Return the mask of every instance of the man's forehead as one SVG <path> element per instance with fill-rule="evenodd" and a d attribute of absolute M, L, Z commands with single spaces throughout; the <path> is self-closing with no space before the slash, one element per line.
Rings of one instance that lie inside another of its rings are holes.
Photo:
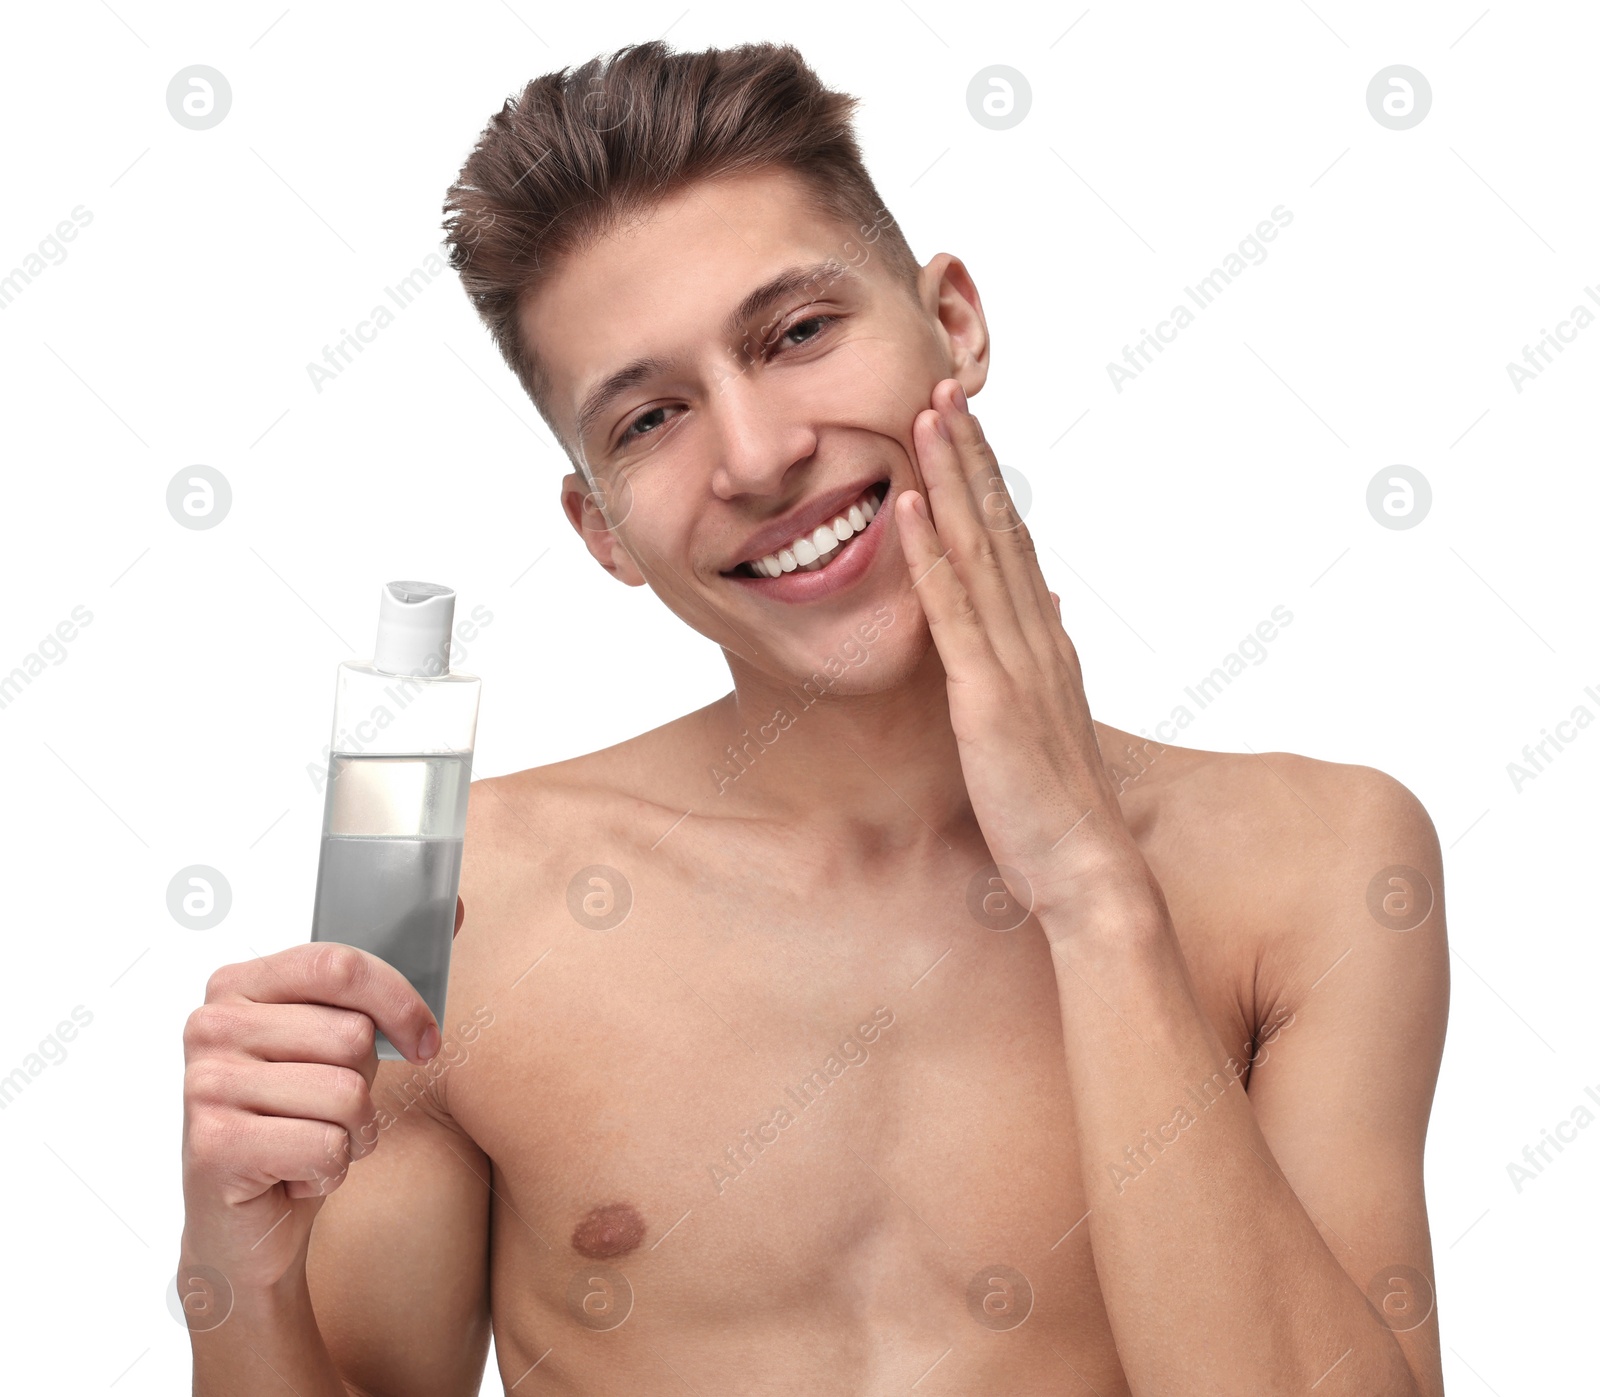
<path fill-rule="evenodd" d="M 574 425 L 580 400 L 621 367 L 651 353 L 669 355 L 681 347 L 681 338 L 726 331 L 726 319 L 751 293 L 780 273 L 803 268 L 814 285 L 851 275 L 847 258 L 861 258 L 847 228 L 813 209 L 797 180 L 763 175 L 705 181 L 673 195 L 656 208 L 565 259 L 522 307 L 523 330 L 536 356 L 546 369 L 554 400 L 568 425 Z"/>

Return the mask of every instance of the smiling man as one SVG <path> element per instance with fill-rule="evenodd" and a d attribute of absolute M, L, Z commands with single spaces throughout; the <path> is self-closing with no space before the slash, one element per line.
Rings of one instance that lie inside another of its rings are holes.
<path fill-rule="evenodd" d="M 1431 821 L 1409 790 L 1379 771 L 1279 753 L 1224 754 L 1142 741 L 1092 718 L 1076 652 L 969 400 L 987 381 L 992 349 L 976 285 L 955 256 L 917 263 L 860 164 L 844 98 L 781 45 L 677 55 L 657 42 L 538 81 L 496 115 L 449 196 L 455 264 L 498 344 L 572 461 L 562 504 L 596 562 L 625 585 L 644 586 L 727 655 L 734 689 L 714 703 L 608 749 L 474 785 L 442 1053 L 424 1005 L 392 970 L 352 949 L 305 945 L 219 972 L 191 1029 L 187 1260 L 228 1280 L 227 1320 L 194 1328 L 198 1391 L 448 1397 L 478 1392 L 492 1323 L 502 1380 L 518 1393 L 1053 1394 L 1303 1393 L 1435 1397 L 1443 1390 L 1421 1161 L 1449 999 L 1440 853 Z M 297 1117 L 296 1149 L 256 1144 L 263 1114 Z M 374 1023 L 421 1065 L 375 1062 Z M 555 679 L 581 696 L 585 664 L 576 654 Z"/>

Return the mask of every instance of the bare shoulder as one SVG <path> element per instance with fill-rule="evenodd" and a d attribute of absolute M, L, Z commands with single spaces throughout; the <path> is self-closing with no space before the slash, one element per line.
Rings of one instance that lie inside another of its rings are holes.
<path fill-rule="evenodd" d="M 1225 752 L 1149 743 L 1101 725 L 1101 751 L 1121 795 L 1125 818 L 1171 901 L 1174 891 L 1190 907 L 1212 909 L 1214 924 L 1228 924 L 1239 955 L 1250 957 L 1257 1014 L 1270 1012 L 1273 1002 L 1300 997 L 1350 946 L 1370 943 L 1392 950 L 1400 943 L 1378 937 L 1416 929 L 1438 933 L 1434 963 L 1444 954 L 1443 875 L 1438 835 L 1422 800 L 1400 780 L 1377 768 L 1287 752 Z"/>
<path fill-rule="evenodd" d="M 662 812 L 683 813 L 690 785 L 684 778 L 684 754 L 693 747 L 692 737 L 707 710 L 700 709 L 608 747 L 555 762 L 473 782 L 469 810 L 469 834 L 476 834 L 485 852 L 498 859 L 571 845 L 575 835 L 582 841 L 641 832 Z M 647 821 L 638 831 L 633 826 L 637 815 Z"/>
<path fill-rule="evenodd" d="M 608 747 L 551 763 L 472 782 L 462 880 L 467 919 L 462 929 L 463 942 L 476 915 L 480 942 L 485 914 L 500 919 L 524 915 L 534 903 L 562 893 L 565 883 L 586 863 L 606 863 L 651 845 L 687 810 L 689 785 L 685 754 L 699 749 L 691 739 L 706 710 L 698 710 Z"/>

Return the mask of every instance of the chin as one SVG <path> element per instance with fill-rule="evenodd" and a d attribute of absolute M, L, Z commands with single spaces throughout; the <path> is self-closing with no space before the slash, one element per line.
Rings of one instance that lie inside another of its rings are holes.
<path fill-rule="evenodd" d="M 806 648 L 796 659 L 799 672 L 794 681 L 809 692 L 816 689 L 839 697 L 887 693 L 905 684 L 920 670 L 933 643 L 925 617 L 913 596 L 901 595 L 863 608 L 853 618 L 833 628 L 820 646 Z"/>

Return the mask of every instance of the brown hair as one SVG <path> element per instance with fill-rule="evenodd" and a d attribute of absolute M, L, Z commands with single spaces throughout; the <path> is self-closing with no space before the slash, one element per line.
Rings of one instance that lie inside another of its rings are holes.
<path fill-rule="evenodd" d="M 492 118 L 445 197 L 448 258 L 505 360 L 558 440 L 562 437 L 551 414 L 549 378 L 522 338 L 518 310 L 562 256 L 581 250 L 690 182 L 776 166 L 794 171 L 810 193 L 812 210 L 875 242 L 902 285 L 914 296 L 919 267 L 899 227 L 887 213 L 864 164 L 850 124 L 858 98 L 826 88 L 792 45 L 760 42 L 680 54 L 658 40 L 618 49 L 607 64 L 601 57 L 533 79 Z"/>

